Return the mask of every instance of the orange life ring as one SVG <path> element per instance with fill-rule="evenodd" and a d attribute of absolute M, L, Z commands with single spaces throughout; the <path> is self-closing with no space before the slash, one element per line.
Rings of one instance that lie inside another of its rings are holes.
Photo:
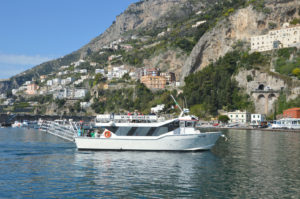
<path fill-rule="evenodd" d="M 106 138 L 110 138 L 111 136 L 111 132 L 110 131 L 106 131 L 105 130 L 104 135 Z"/>

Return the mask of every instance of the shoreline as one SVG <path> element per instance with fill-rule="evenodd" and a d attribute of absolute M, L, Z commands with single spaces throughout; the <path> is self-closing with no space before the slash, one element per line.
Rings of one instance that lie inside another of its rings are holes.
<path fill-rule="evenodd" d="M 230 129 L 235 130 L 251 130 L 268 131 L 285 132 L 291 132 L 300 133 L 300 129 L 278 129 L 262 128 L 254 128 L 242 127 L 238 128 L 222 127 L 198 127 L 198 129 L 211 129 L 226 130 Z"/>

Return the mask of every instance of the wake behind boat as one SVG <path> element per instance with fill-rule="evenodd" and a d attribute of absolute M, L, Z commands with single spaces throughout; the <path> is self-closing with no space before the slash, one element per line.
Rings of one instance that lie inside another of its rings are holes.
<path fill-rule="evenodd" d="M 187 109 L 183 110 L 180 107 L 181 113 L 178 118 L 165 121 L 158 121 L 158 119 L 153 116 L 139 116 L 139 119 L 132 116 L 106 116 L 102 115 L 97 118 L 104 119 L 105 121 L 96 122 L 95 126 L 101 129 L 97 134 L 91 137 L 81 136 L 75 136 L 75 142 L 78 150 L 124 150 L 147 151 L 191 151 L 208 150 L 212 148 L 221 135 L 221 132 L 210 132 L 202 133 L 195 128 L 198 118 L 190 115 L 184 115 L 189 112 Z"/>

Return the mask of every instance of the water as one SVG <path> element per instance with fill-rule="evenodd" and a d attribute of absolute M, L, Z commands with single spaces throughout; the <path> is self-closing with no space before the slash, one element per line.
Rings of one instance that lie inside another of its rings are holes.
<path fill-rule="evenodd" d="M 245 131 L 232 130 L 223 132 L 229 137 L 229 141 L 219 140 L 217 144 L 212 151 L 195 153 L 133 152 L 78 152 L 74 144 L 36 130 L 6 128 L 0 130 L 0 198 L 145 198 L 300 198 L 300 133 Z"/>

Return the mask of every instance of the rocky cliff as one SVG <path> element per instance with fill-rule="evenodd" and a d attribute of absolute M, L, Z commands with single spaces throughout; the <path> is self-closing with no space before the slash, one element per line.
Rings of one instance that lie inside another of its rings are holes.
<path fill-rule="evenodd" d="M 251 3 L 248 7 L 237 10 L 230 16 L 218 22 L 214 28 L 203 35 L 193 49 L 190 55 L 183 66 L 182 78 L 180 79 L 183 81 L 185 76 L 197 70 L 200 70 L 211 62 L 215 61 L 220 57 L 225 55 L 227 52 L 231 51 L 234 44 L 241 41 L 249 45 L 251 36 L 259 35 L 267 33 L 271 28 L 280 27 L 294 18 L 299 17 L 300 1 L 296 0 L 268 0 L 264 6 L 266 7 L 262 10 L 256 10 Z"/>

